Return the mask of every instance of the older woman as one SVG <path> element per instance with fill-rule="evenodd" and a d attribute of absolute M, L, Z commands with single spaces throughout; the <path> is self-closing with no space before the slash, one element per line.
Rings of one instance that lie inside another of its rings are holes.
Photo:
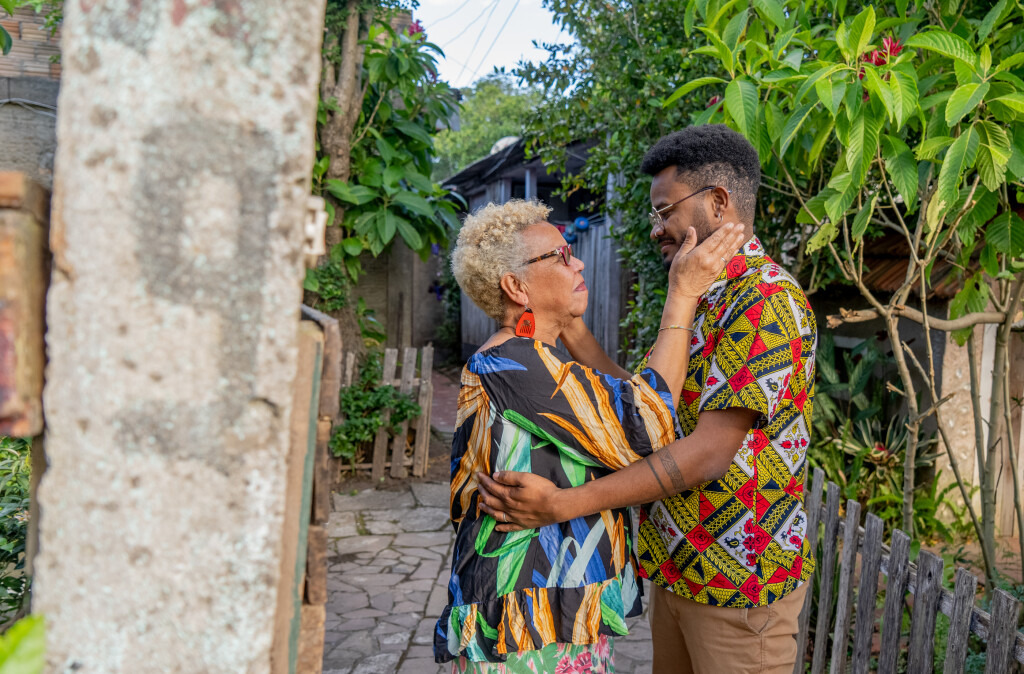
<path fill-rule="evenodd" d="M 697 248 L 692 228 L 673 263 L 660 336 L 644 371 L 631 377 L 615 365 L 604 372 L 581 366 L 555 345 L 560 334 L 576 325 L 587 307 L 588 293 L 581 272 L 584 268 L 558 230 L 545 220 L 550 209 L 538 203 L 515 200 L 500 206 L 488 205 L 466 218 L 453 257 L 453 271 L 464 292 L 501 326 L 469 360 L 463 371 L 451 465 L 451 518 L 457 530 L 448 602 L 436 626 L 434 649 L 437 662 L 454 661 L 453 672 L 613 672 L 611 636 L 628 633 L 623 619 L 641 613 L 640 593 L 631 552 L 628 510 L 611 510 L 536 529 L 499 534 L 494 518 L 479 511 L 477 473 L 510 470 L 536 473 L 563 487 L 576 486 L 638 461 L 676 438 L 675 409 L 685 378 L 691 329 L 698 297 L 710 286 L 741 242 L 743 227 L 724 227 Z"/>

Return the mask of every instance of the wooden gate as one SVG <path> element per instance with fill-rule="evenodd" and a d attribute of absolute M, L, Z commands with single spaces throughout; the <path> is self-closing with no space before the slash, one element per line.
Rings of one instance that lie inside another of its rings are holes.
<path fill-rule="evenodd" d="M 962 567 L 956 571 L 954 592 L 942 588 L 943 560 L 929 551 L 921 551 L 916 565 L 909 560 L 910 538 L 902 531 L 894 529 L 889 546 L 883 543 L 883 523 L 877 516 L 867 513 L 864 527 L 859 526 L 861 504 L 853 500 L 846 501 L 844 519 L 840 519 L 840 489 L 829 481 L 824 506 L 822 502 L 824 474 L 815 467 L 806 499 L 809 533 L 817 534 L 819 525 L 823 527 L 817 555 L 817 583 L 819 587 L 810 672 L 822 674 L 827 664 L 831 673 L 877 671 L 883 674 L 896 674 L 901 652 L 907 652 L 906 673 L 913 674 L 933 671 L 936 618 L 940 612 L 950 619 L 943 672 L 952 674 L 964 671 L 969 635 L 974 634 L 987 643 L 986 674 L 1008 673 L 1014 661 L 1024 664 L 1024 635 L 1016 629 L 1021 604 L 1005 591 L 994 590 L 990 614 L 973 605 L 978 579 Z M 813 593 L 808 591 L 800 623 L 797 652 L 804 655 L 812 619 Z M 913 596 L 910 634 L 902 633 L 904 603 L 908 594 Z M 876 599 L 880 596 L 879 573 L 886 579 L 881 625 L 876 624 Z M 881 636 L 876 669 L 872 669 L 871 646 L 876 630 Z M 805 672 L 805 659 L 800 656 L 793 673 Z"/>

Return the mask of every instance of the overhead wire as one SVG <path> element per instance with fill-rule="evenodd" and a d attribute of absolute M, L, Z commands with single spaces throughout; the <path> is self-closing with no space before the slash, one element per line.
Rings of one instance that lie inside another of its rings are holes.
<path fill-rule="evenodd" d="M 449 14 L 442 17 L 431 22 L 432 26 L 454 16 L 460 12 L 467 5 L 472 1 L 470 0 L 465 0 L 462 4 Z"/>
<path fill-rule="evenodd" d="M 471 21 L 457 34 L 442 45 L 442 48 L 446 47 L 456 41 L 460 37 L 474 24 L 487 12 L 487 10 L 492 8 L 492 6 L 496 5 L 499 0 L 494 0 L 493 4 L 486 5 L 479 15 Z"/>
<path fill-rule="evenodd" d="M 481 38 L 488 26 L 492 17 L 500 2 L 500 0 L 496 0 L 490 13 L 486 19 L 484 27 L 479 32 L 469 53 L 466 58 L 466 61 L 472 61 L 472 55 L 478 45 Z M 465 70 L 465 66 L 459 73 L 456 79 L 460 79 Z"/>
<path fill-rule="evenodd" d="M 481 58 L 480 63 L 477 68 L 470 77 L 470 81 L 474 80 L 481 67 L 483 67 L 487 57 L 495 45 L 514 14 L 518 5 L 521 0 L 516 0 L 508 16 L 505 21 L 499 29 L 494 39 Z"/>

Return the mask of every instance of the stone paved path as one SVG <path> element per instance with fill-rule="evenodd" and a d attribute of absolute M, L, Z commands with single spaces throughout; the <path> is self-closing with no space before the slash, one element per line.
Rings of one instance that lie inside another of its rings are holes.
<path fill-rule="evenodd" d="M 451 672 L 450 666 L 435 665 L 432 653 L 432 635 L 435 622 L 446 602 L 453 532 L 447 518 L 448 490 L 447 482 L 409 482 L 392 491 L 370 489 L 334 495 L 334 508 L 328 527 L 330 543 L 324 674 L 428 674 Z M 628 620 L 630 636 L 616 639 L 616 671 L 621 674 L 650 673 L 650 638 L 646 615 Z"/>

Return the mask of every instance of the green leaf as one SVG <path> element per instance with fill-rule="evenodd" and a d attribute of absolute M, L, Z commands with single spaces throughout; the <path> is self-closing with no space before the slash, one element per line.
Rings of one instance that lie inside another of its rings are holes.
<path fill-rule="evenodd" d="M 31 615 L 18 621 L 0 637 L 0 674 L 38 674 L 43 671 L 45 662 L 45 624 L 43 616 Z"/>
<path fill-rule="evenodd" d="M 684 32 L 687 38 L 692 36 L 695 19 L 696 9 L 696 4 L 695 0 L 689 0 L 686 7 L 684 15 Z"/>
<path fill-rule="evenodd" d="M 398 231 L 409 248 L 413 250 L 419 250 L 424 246 L 423 241 L 419 233 L 407 219 L 395 215 Z"/>
<path fill-rule="evenodd" d="M 989 295 L 989 285 L 984 282 L 980 273 L 977 273 L 970 278 L 966 280 L 963 287 L 950 302 L 950 318 L 954 319 L 962 317 L 971 313 L 982 312 L 987 308 Z M 953 332 L 953 338 L 962 347 L 973 332 L 973 328 L 969 327 Z"/>
<path fill-rule="evenodd" d="M 815 87 L 819 99 L 827 110 L 835 117 L 843 98 L 846 88 L 845 81 L 841 80 L 838 84 L 833 82 L 831 77 L 823 77 L 816 82 Z"/>
<path fill-rule="evenodd" d="M 865 52 L 866 48 L 870 44 L 876 21 L 874 7 L 869 5 L 856 16 L 850 25 L 848 36 L 848 43 L 850 54 L 848 61 L 854 60 Z"/>
<path fill-rule="evenodd" d="M 334 179 L 328 179 L 325 183 L 325 189 L 333 196 L 341 201 L 357 205 L 362 205 L 371 201 L 377 196 L 376 192 L 369 188 L 361 185 L 357 185 L 353 186 L 346 182 Z"/>
<path fill-rule="evenodd" d="M 1006 210 L 991 221 L 985 231 L 986 242 L 991 245 L 1000 253 L 1011 257 L 1018 258 L 1024 255 L 1024 220 L 1011 211 Z"/>
<path fill-rule="evenodd" d="M 991 245 L 985 245 L 982 249 L 979 260 L 983 268 L 988 275 L 994 278 L 999 274 L 999 264 L 998 253 L 995 247 Z"/>
<path fill-rule="evenodd" d="M 378 235 L 382 243 L 386 245 L 393 239 L 397 229 L 397 222 L 398 216 L 389 209 L 385 209 L 377 224 L 377 229 Z"/>
<path fill-rule="evenodd" d="M 404 178 L 408 184 L 420 192 L 427 194 L 433 194 L 436 185 L 428 178 L 422 174 L 410 168 L 407 168 L 404 175 Z"/>
<path fill-rule="evenodd" d="M 702 77 L 688 82 L 680 87 L 661 103 L 663 108 L 667 107 L 683 96 L 698 88 L 705 86 L 709 84 L 723 83 L 726 81 L 717 77 Z"/>
<path fill-rule="evenodd" d="M 738 126 L 741 133 L 749 138 L 753 136 L 754 130 L 754 124 L 757 118 L 758 94 L 757 87 L 747 79 L 734 79 L 728 85 L 725 92 L 725 104 L 726 108 Z"/>
<path fill-rule="evenodd" d="M 875 207 L 878 195 L 876 192 L 868 202 L 860 209 L 855 217 L 851 231 L 851 235 L 854 240 L 860 240 L 863 236 L 869 223 Z"/>
<path fill-rule="evenodd" d="M 385 138 L 379 138 L 375 140 L 375 145 L 379 153 L 386 163 L 390 164 L 398 155 L 397 151 L 394 148 Z"/>
<path fill-rule="evenodd" d="M 740 12 L 728 22 L 722 34 L 722 39 L 731 52 L 734 52 L 746 27 L 749 14 L 745 10 Z"/>
<path fill-rule="evenodd" d="M 855 182 L 860 183 L 868 171 L 877 151 L 879 130 L 883 121 L 871 113 L 870 109 L 866 107 L 861 115 L 857 116 L 852 122 L 847 145 L 847 165 Z"/>
<path fill-rule="evenodd" d="M 893 98 L 893 104 L 898 131 L 917 112 L 920 98 L 917 81 L 914 74 L 913 68 L 907 68 L 908 73 L 898 67 L 892 71 L 889 83 Z"/>
<path fill-rule="evenodd" d="M 405 207 L 414 212 L 427 217 L 432 217 L 435 213 L 434 207 L 424 198 L 412 192 L 405 191 L 394 194 L 393 201 Z"/>
<path fill-rule="evenodd" d="M 981 144 L 979 151 L 977 163 L 978 171 L 983 184 L 991 191 L 995 191 L 1004 181 L 1006 168 L 1013 151 L 1009 137 L 999 125 L 989 120 L 985 120 L 977 125 Z"/>
<path fill-rule="evenodd" d="M 979 66 L 983 75 L 988 73 L 991 67 L 992 61 L 991 51 L 989 46 L 987 43 L 982 45 L 979 56 Z"/>
<path fill-rule="evenodd" d="M 786 122 L 781 138 L 780 151 L 780 156 L 784 155 L 807 117 L 818 103 L 808 103 L 803 106 L 790 115 Z"/>
<path fill-rule="evenodd" d="M 1001 61 L 996 69 L 997 72 L 1011 69 L 1024 62 L 1024 52 L 1018 52 L 1006 58 Z"/>
<path fill-rule="evenodd" d="M 993 102 L 999 102 L 1010 108 L 1017 113 L 1024 113 L 1024 93 L 1016 93 L 992 99 Z"/>
<path fill-rule="evenodd" d="M 969 84 L 958 87 L 949 98 L 946 106 L 945 119 L 947 126 L 952 127 L 956 124 L 967 114 L 975 109 L 988 92 L 990 84 L 986 82 L 979 84 Z"/>
<path fill-rule="evenodd" d="M 830 244 L 838 236 L 838 229 L 836 225 L 832 220 L 827 221 L 811 236 L 806 245 L 806 254 L 810 254 Z"/>
<path fill-rule="evenodd" d="M 947 136 L 936 136 L 938 137 L 929 138 L 924 141 L 916 148 L 915 155 L 918 160 L 930 160 L 935 158 L 943 149 L 952 144 L 954 138 Z"/>
<path fill-rule="evenodd" d="M 975 162 L 979 141 L 979 135 L 973 126 L 967 128 L 951 145 L 942 163 L 937 184 L 937 189 L 932 198 L 938 204 L 934 207 L 938 214 L 936 218 L 948 211 L 958 196 L 958 189 L 963 173 Z M 928 224 L 934 226 L 934 222 Z"/>
<path fill-rule="evenodd" d="M 979 44 L 984 43 L 986 39 L 1000 18 L 1008 3 L 1008 0 L 999 0 L 985 16 L 980 25 L 976 36 Z"/>
<path fill-rule="evenodd" d="M 906 10 L 910 0 L 896 0 L 895 4 L 900 17 L 906 17 Z"/>
<path fill-rule="evenodd" d="M 16 8 L 16 4 L 15 0 L 0 0 L 0 8 L 3 8 L 9 15 L 13 15 Z"/>
<path fill-rule="evenodd" d="M 761 83 L 774 83 L 787 82 L 799 79 L 805 79 L 805 76 L 799 74 L 797 70 L 787 65 L 785 65 L 764 75 L 761 79 Z"/>
<path fill-rule="evenodd" d="M 720 61 L 730 75 L 733 75 L 735 71 L 734 57 L 732 52 L 714 30 L 702 27 L 700 29 L 716 52 Z"/>
<path fill-rule="evenodd" d="M 798 213 L 796 219 L 798 223 L 807 224 L 818 224 L 825 218 L 826 214 L 824 206 L 826 201 L 836 191 L 829 188 L 827 188 L 810 199 L 806 201 Z"/>
<path fill-rule="evenodd" d="M 909 207 L 914 203 L 917 197 L 918 183 L 918 171 L 917 164 L 909 148 L 901 139 L 887 135 L 882 138 L 883 156 L 885 160 L 886 169 L 894 186 L 902 197 L 905 204 Z"/>
<path fill-rule="evenodd" d="M 411 121 L 402 119 L 396 119 L 393 125 L 404 135 L 427 145 L 432 144 L 432 139 L 426 130 L 421 126 Z"/>
<path fill-rule="evenodd" d="M 357 256 L 363 252 L 363 245 L 359 238 L 355 237 L 346 237 L 341 243 L 344 252 L 349 256 Z"/>
<path fill-rule="evenodd" d="M 754 0 L 753 4 L 755 9 L 761 16 L 780 30 L 786 25 L 786 18 L 783 9 L 782 4 L 776 0 Z"/>
<path fill-rule="evenodd" d="M 794 104 L 800 103 L 813 86 L 814 87 L 819 80 L 824 77 L 829 77 L 834 73 L 846 67 L 840 64 L 836 64 L 831 66 L 821 68 L 810 75 L 807 78 L 801 86 L 793 100 Z"/>
<path fill-rule="evenodd" d="M 948 57 L 960 60 L 974 68 L 976 67 L 976 60 L 973 50 L 965 40 L 957 35 L 941 30 L 932 30 L 913 35 L 906 41 L 905 46 L 909 48 L 919 48 L 938 53 Z"/>
<path fill-rule="evenodd" d="M 825 201 L 825 211 L 833 223 L 838 223 L 852 204 L 862 184 L 863 179 L 857 180 L 847 171 L 832 178 L 828 186 L 836 192 Z"/>
<path fill-rule="evenodd" d="M 894 121 L 896 119 L 893 94 L 890 85 L 882 80 L 879 76 L 875 67 L 870 65 L 864 65 L 865 77 L 864 81 L 866 88 L 873 92 L 876 96 L 883 104 L 889 119 Z"/>
<path fill-rule="evenodd" d="M 387 187 L 394 187 L 398 185 L 399 181 L 405 177 L 405 167 L 401 165 L 388 165 L 383 172 L 383 185 Z"/>
<path fill-rule="evenodd" d="M 13 47 L 13 41 L 11 36 L 3 26 L 0 26 L 0 51 L 3 55 L 7 55 Z"/>
<path fill-rule="evenodd" d="M 317 292 L 319 289 L 319 280 L 316 274 L 316 269 L 306 269 L 303 285 L 304 290 L 312 292 Z"/>

